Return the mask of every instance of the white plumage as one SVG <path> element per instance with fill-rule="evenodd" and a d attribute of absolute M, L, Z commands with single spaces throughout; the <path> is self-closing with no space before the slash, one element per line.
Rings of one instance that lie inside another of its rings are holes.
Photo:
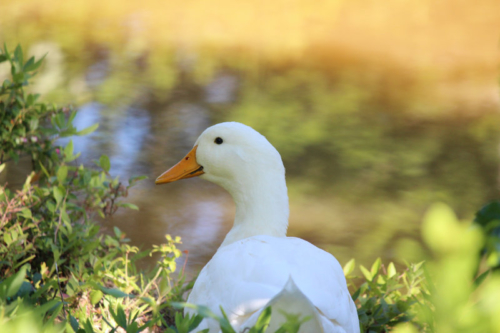
<path fill-rule="evenodd" d="M 286 237 L 289 210 L 284 168 L 280 155 L 267 139 L 251 128 L 239 123 L 230 122 L 218 124 L 205 130 L 198 139 L 193 149 L 183 160 L 156 179 L 158 184 L 195 176 L 199 176 L 223 187 L 232 195 L 236 205 L 236 215 L 233 227 L 214 256 L 202 270 L 188 299 L 189 303 L 208 306 L 213 312 L 220 314 L 219 306 L 223 307 L 233 327 L 239 332 L 253 325 L 261 311 L 267 306 L 272 306 L 272 319 L 268 332 L 274 332 L 284 320 L 280 310 L 312 317 L 301 326 L 301 333 L 359 333 L 359 324 L 356 308 L 348 291 L 342 269 L 337 260 L 330 254 L 301 239 Z M 217 333 L 220 329 L 216 320 L 205 319 L 198 329 L 210 328 L 210 333 Z"/>

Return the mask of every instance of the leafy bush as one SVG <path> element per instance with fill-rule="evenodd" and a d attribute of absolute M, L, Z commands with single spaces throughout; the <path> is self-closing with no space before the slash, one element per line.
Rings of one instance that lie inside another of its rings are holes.
<path fill-rule="evenodd" d="M 416 264 L 409 264 L 406 270 L 398 273 L 395 266 L 392 262 L 385 268 L 379 257 L 369 270 L 362 265 L 360 267 L 364 281 L 357 289 L 352 296 L 358 307 L 358 313 L 362 332 L 386 332 L 391 328 L 401 323 L 410 322 L 424 330 L 428 327 L 428 323 L 423 323 L 416 320 L 416 315 L 422 306 L 433 306 L 428 301 L 429 293 L 425 279 L 423 262 Z M 351 287 L 355 288 L 355 282 L 360 278 L 352 275 L 355 265 L 354 258 L 344 266 L 344 272 Z"/>
<path fill-rule="evenodd" d="M 12 54 L 5 46 L 0 56 L 0 62 L 10 61 L 12 80 L 5 80 L 0 90 L 1 131 L 0 154 L 1 161 L 0 170 L 5 169 L 6 162 L 16 163 L 23 154 L 31 158 L 33 170 L 20 190 L 14 192 L 5 186 L 0 187 L 0 274 L 3 278 L 0 285 L 0 325 L 15 325 L 18 316 L 34 317 L 33 324 L 43 330 L 55 322 L 65 326 L 66 330 L 92 332 L 98 328 L 105 331 L 106 324 L 114 330 L 119 326 L 130 332 L 138 332 L 147 327 L 167 325 L 165 311 L 167 301 L 180 301 L 182 293 L 191 285 L 183 286 L 183 278 L 173 281 L 170 276 L 181 253 L 176 247 L 180 239 L 167 237 L 166 243 L 155 248 L 152 252 L 161 252 L 162 258 L 152 272 L 145 274 L 136 270 L 135 261 L 148 254 L 126 244 L 125 235 L 115 228 L 113 236 L 100 234 L 100 227 L 92 221 L 95 215 L 105 216 L 113 214 L 119 207 L 138 209 L 134 205 L 120 201 L 134 184 L 144 177 L 130 178 L 127 185 L 109 176 L 110 162 L 105 154 L 96 162 L 98 169 L 75 164 L 78 154 L 74 154 L 72 140 L 64 147 L 56 145 L 59 138 L 75 135 L 86 135 L 97 129 L 97 124 L 78 132 L 72 123 L 76 113 L 70 108 L 59 108 L 37 102 L 39 96 L 26 93 L 25 88 L 42 61 L 32 58 L 24 62 L 22 49 L 18 46 Z"/>

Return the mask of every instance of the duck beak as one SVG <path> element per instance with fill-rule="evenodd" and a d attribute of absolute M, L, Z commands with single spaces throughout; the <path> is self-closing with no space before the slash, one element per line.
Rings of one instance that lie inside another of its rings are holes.
<path fill-rule="evenodd" d="M 203 167 L 198 164 L 196 160 L 196 154 L 197 146 L 194 146 L 192 150 L 179 162 L 168 170 L 162 174 L 156 179 L 155 184 L 161 184 L 173 182 L 182 179 L 194 177 L 204 174 Z"/>

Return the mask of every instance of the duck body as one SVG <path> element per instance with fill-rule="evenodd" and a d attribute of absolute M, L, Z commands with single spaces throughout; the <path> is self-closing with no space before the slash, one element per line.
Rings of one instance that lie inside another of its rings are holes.
<path fill-rule="evenodd" d="M 288 280 L 292 278 L 297 287 L 317 309 L 324 327 L 323 332 L 359 332 L 359 325 L 355 306 L 348 291 L 342 269 L 337 260 L 330 254 L 299 238 L 260 235 L 240 240 L 219 249 L 211 260 L 202 270 L 188 299 L 188 303 L 208 306 L 214 312 L 221 315 L 219 305 L 224 309 L 232 326 L 238 332 L 245 329 L 247 321 L 256 313 L 267 306 L 272 299 L 282 291 Z M 202 328 L 210 328 L 210 332 L 219 332 L 218 322 L 207 319 Z M 309 321 L 303 324 L 303 332 L 313 332 L 306 329 Z"/>
<path fill-rule="evenodd" d="M 349 293 L 341 266 L 332 255 L 299 238 L 286 237 L 289 209 L 284 167 L 280 155 L 265 137 L 246 125 L 231 122 L 214 125 L 203 132 L 196 142 L 193 150 L 176 165 L 161 175 L 155 182 L 159 184 L 197 176 L 215 183 L 226 189 L 234 199 L 236 206 L 234 225 L 213 257 L 201 271 L 188 298 L 188 303 L 207 306 L 215 313 L 221 315 L 220 306 L 224 309 L 231 324 L 237 332 L 243 331 L 254 324 L 260 312 L 268 306 L 272 307 L 272 320 L 267 332 L 274 332 L 284 321 L 283 311 L 312 318 L 301 326 L 300 333 L 359 333 L 359 322 L 356 308 Z M 219 333 L 220 327 L 214 319 L 205 319 L 197 329 L 210 328 L 209 333 Z"/>

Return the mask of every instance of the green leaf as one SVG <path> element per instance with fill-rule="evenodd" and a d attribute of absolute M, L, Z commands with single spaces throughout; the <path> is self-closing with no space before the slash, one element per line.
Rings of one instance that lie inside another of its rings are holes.
<path fill-rule="evenodd" d="M 34 59 L 35 59 L 33 55 L 25 64 L 23 68 L 23 71 L 28 72 L 30 67 L 34 65 Z"/>
<path fill-rule="evenodd" d="M 25 218 L 32 218 L 32 214 L 30 209 L 26 208 L 23 208 L 19 214 L 20 215 L 24 217 Z"/>
<path fill-rule="evenodd" d="M 67 128 L 59 132 L 59 136 L 60 138 L 67 137 L 71 136 L 76 135 L 76 129 L 73 127 L 69 127 L 71 128 Z M 66 125 L 67 127 L 67 124 Z"/>
<path fill-rule="evenodd" d="M 9 58 L 10 58 L 10 54 L 7 47 L 7 45 L 4 41 L 4 46 L 3 50 L 4 49 L 3 51 L 5 55 Z"/>
<path fill-rule="evenodd" d="M 12 297 L 18 292 L 22 285 L 26 275 L 26 272 L 29 266 L 28 264 L 25 264 L 17 273 L 3 281 L 0 285 L 0 296 L 7 297 Z"/>
<path fill-rule="evenodd" d="M 59 182 L 59 183 L 63 184 L 67 177 L 68 173 L 68 168 L 66 165 L 62 165 L 58 168 L 57 173 L 57 178 Z"/>
<path fill-rule="evenodd" d="M 33 132 L 38 128 L 39 122 L 38 118 L 31 118 L 29 122 L 29 127 L 31 132 Z"/>
<path fill-rule="evenodd" d="M 110 295 L 116 298 L 130 297 L 134 297 L 134 295 L 131 295 L 124 292 L 118 289 L 112 288 L 107 288 L 100 286 L 99 285 L 99 289 L 105 294 Z"/>
<path fill-rule="evenodd" d="M 455 214 L 451 208 L 444 204 L 435 204 L 430 207 L 425 215 L 422 225 L 422 236 L 427 245 L 435 252 L 442 253 L 454 248 L 455 245 L 461 236 L 459 223 Z"/>
<path fill-rule="evenodd" d="M 117 238 L 121 238 L 120 237 L 122 233 L 120 229 L 116 226 L 114 226 L 113 229 L 114 233 Z"/>
<path fill-rule="evenodd" d="M 148 179 L 148 176 L 144 175 L 140 175 L 142 176 L 138 176 L 130 177 L 129 180 L 129 187 L 134 185 L 137 182 L 144 179 Z"/>
<path fill-rule="evenodd" d="M 85 333 L 94 333 L 93 325 L 92 324 L 90 320 L 91 319 L 87 319 L 84 324 Z"/>
<path fill-rule="evenodd" d="M 361 272 L 362 272 L 365 277 L 368 281 L 371 281 L 373 276 L 372 275 L 368 269 L 367 269 L 362 265 L 360 265 Z"/>
<path fill-rule="evenodd" d="M 376 275 L 378 272 L 381 266 L 381 261 L 380 257 L 376 259 L 376 260 L 373 264 L 371 268 L 371 275 L 372 277 Z"/>
<path fill-rule="evenodd" d="M 269 325 L 271 319 L 271 315 L 272 311 L 270 306 L 265 308 L 259 316 L 254 326 L 250 331 L 249 333 L 264 333 Z"/>
<path fill-rule="evenodd" d="M 109 172 L 110 168 L 110 161 L 108 156 L 106 155 L 101 155 L 100 159 L 99 160 L 99 164 L 100 166 L 105 172 Z"/>
<path fill-rule="evenodd" d="M 69 142 L 64 148 L 65 161 L 73 156 L 73 151 L 74 147 L 73 142 L 71 139 Z"/>
<path fill-rule="evenodd" d="M 394 263 L 391 262 L 388 267 L 387 274 L 390 277 L 392 277 L 397 274 L 396 269 Z"/>
<path fill-rule="evenodd" d="M 62 200 L 64 196 L 64 190 L 59 186 L 54 186 L 53 189 L 53 195 L 55 199 L 57 204 L 59 205 Z"/>
<path fill-rule="evenodd" d="M 103 292 L 100 290 L 94 290 L 90 293 L 90 297 L 92 305 L 95 305 L 101 300 L 103 296 Z"/>
<path fill-rule="evenodd" d="M 39 163 L 42 170 L 47 178 L 51 177 L 50 176 L 47 170 L 43 165 L 41 162 Z"/>
<path fill-rule="evenodd" d="M 35 62 L 34 60 L 36 60 L 32 56 L 24 66 L 23 70 L 26 72 L 34 71 L 34 70 L 38 69 L 41 64 L 45 58 L 47 54 L 44 54 L 39 60 Z"/>
<path fill-rule="evenodd" d="M 500 220 L 500 203 L 499 201 L 495 201 L 489 203 L 483 207 L 477 212 L 475 217 L 474 222 L 479 224 L 483 226 L 487 226 L 491 221 Z"/>
<path fill-rule="evenodd" d="M 76 135 L 80 136 L 87 135 L 93 132 L 98 129 L 99 125 L 98 123 L 95 124 L 90 126 L 80 131 L 76 132 Z"/>
<path fill-rule="evenodd" d="M 65 117 L 64 113 L 60 112 L 62 113 L 57 113 L 53 118 L 56 126 L 60 129 L 63 129 L 65 126 L 66 120 L 65 122 Z"/>
<path fill-rule="evenodd" d="M 72 124 L 73 121 L 76 116 L 76 111 L 74 110 L 72 110 L 70 114 L 68 119 L 68 123 Z"/>
<path fill-rule="evenodd" d="M 42 280 L 42 276 L 41 274 L 37 272 L 37 273 L 34 274 L 32 280 L 34 285 L 35 285 L 40 281 Z"/>
<path fill-rule="evenodd" d="M 356 301 L 358 298 L 361 292 L 361 288 L 358 288 L 354 293 L 352 296 L 353 301 Z"/>
<path fill-rule="evenodd" d="M 14 52 L 14 56 L 19 63 L 22 64 L 24 61 L 23 53 L 21 45 L 18 44 Z"/>
<path fill-rule="evenodd" d="M 487 270 L 477 277 L 474 281 L 474 287 L 476 288 L 480 286 L 488 276 L 491 271 L 492 270 Z"/>
<path fill-rule="evenodd" d="M 353 258 L 346 263 L 343 268 L 344 275 L 347 276 L 351 273 L 352 273 L 355 267 L 355 259 Z"/>
<path fill-rule="evenodd" d="M 39 68 L 42 63 L 47 55 L 47 52 L 46 54 L 42 56 L 39 60 L 34 63 L 34 65 L 29 68 L 28 71 L 33 71 Z"/>
<path fill-rule="evenodd" d="M 79 324 L 77 320 L 74 316 L 70 315 L 70 322 L 72 329 L 76 332 L 77 332 L 79 328 Z"/>
<path fill-rule="evenodd" d="M 137 322 L 133 322 L 129 324 L 126 329 L 126 333 L 135 333 L 139 332 L 139 331 L 138 323 Z"/>
<path fill-rule="evenodd" d="M 65 160 L 63 161 L 67 162 L 71 162 L 78 158 L 81 154 L 80 152 L 76 154 L 71 156 L 72 157 L 65 157 Z"/>
<path fill-rule="evenodd" d="M 25 74 L 21 72 L 22 73 L 17 73 L 12 76 L 14 81 L 15 82 L 20 84 L 21 83 L 25 80 Z M 20 96 L 16 96 L 16 100 L 21 104 L 24 104 L 24 102 Z"/>
<path fill-rule="evenodd" d="M 185 317 L 179 312 L 177 312 L 174 319 L 175 325 L 176 328 L 179 333 L 185 333 L 189 332 L 187 330 L 189 323 L 189 314 Z"/>
<path fill-rule="evenodd" d="M 31 94 L 30 93 L 27 97 L 26 102 L 26 107 L 28 107 L 32 105 L 34 101 L 33 95 Z"/>
<path fill-rule="evenodd" d="M 188 332 L 190 332 L 197 328 L 203 319 L 203 317 L 199 315 L 194 315 L 190 321 L 190 324 L 188 328 Z M 189 316 L 189 314 L 186 315 Z M 208 328 L 207 331 L 208 333 Z"/>
<path fill-rule="evenodd" d="M 134 210 L 139 210 L 138 206 L 134 204 L 130 203 L 125 203 L 119 202 L 121 203 L 117 203 L 117 206 L 127 208 Z"/>
<path fill-rule="evenodd" d="M 219 324 L 223 333 L 236 333 L 236 331 L 234 330 L 229 322 L 227 315 L 225 311 L 222 306 L 220 306 L 220 310 L 223 316 L 222 318 L 218 317 Z"/>
<path fill-rule="evenodd" d="M 122 306 L 119 304 L 118 303 L 117 310 L 117 311 L 115 319 L 116 323 L 125 329 L 127 329 L 127 321 L 125 313 Z"/>
<path fill-rule="evenodd" d="M 12 242 L 12 237 L 10 232 L 5 232 L 3 235 L 3 239 L 6 245 L 10 245 Z"/>

